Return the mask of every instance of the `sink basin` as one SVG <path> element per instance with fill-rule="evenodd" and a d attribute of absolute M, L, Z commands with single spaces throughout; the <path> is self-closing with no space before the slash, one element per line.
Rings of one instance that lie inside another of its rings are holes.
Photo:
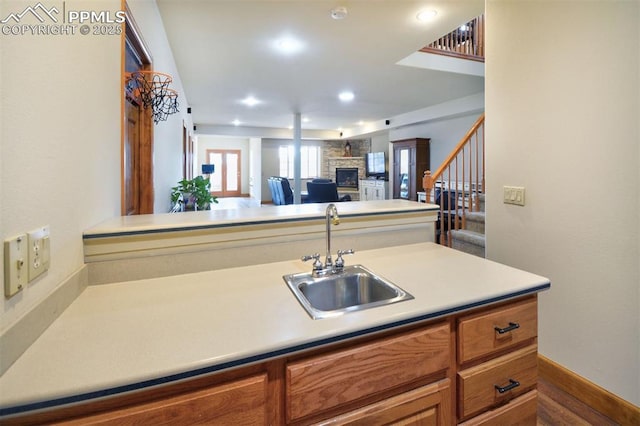
<path fill-rule="evenodd" d="M 346 313 L 395 303 L 406 300 L 413 299 L 411 295 L 387 280 L 375 274 L 361 265 L 345 266 L 343 272 L 316 277 L 309 273 L 292 274 L 283 276 L 285 281 L 298 300 L 312 318 L 317 319 L 337 316 Z"/>

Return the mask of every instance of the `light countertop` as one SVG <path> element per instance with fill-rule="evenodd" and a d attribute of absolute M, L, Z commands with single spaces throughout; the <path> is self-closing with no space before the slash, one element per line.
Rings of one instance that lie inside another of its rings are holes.
<path fill-rule="evenodd" d="M 254 207 L 238 209 L 215 209 L 197 212 L 137 215 L 114 217 L 84 232 L 84 238 L 94 238 L 109 235 L 161 232 L 199 228 L 231 226 L 257 222 L 262 223 L 296 221 L 320 218 L 324 218 L 327 203 L 306 203 L 306 204 Z M 343 202 L 337 204 L 341 216 L 347 217 L 351 216 L 385 214 L 425 211 L 436 211 L 440 206 L 397 199 L 388 200 Z"/>
<path fill-rule="evenodd" d="M 89 286 L 18 360 L 0 378 L 0 416 L 103 396 L 155 384 L 262 360 L 377 330 L 442 316 L 491 303 L 541 291 L 549 287 L 548 279 L 431 243 L 422 243 L 358 252 L 346 258 L 347 264 L 361 264 L 412 294 L 413 300 L 346 314 L 340 317 L 312 320 L 299 304 L 283 280 L 284 274 L 310 271 L 310 265 L 297 260 L 127 282 Z"/>

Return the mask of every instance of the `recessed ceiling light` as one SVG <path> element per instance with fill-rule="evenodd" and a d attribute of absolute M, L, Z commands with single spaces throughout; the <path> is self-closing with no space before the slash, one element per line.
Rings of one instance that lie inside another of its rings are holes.
<path fill-rule="evenodd" d="M 339 99 L 344 102 L 348 102 L 353 100 L 355 95 L 354 94 L 353 92 L 348 91 L 344 91 L 339 94 Z"/>
<path fill-rule="evenodd" d="M 240 102 L 250 107 L 252 107 L 262 102 L 252 96 L 249 96 L 244 99 Z"/>
<path fill-rule="evenodd" d="M 303 122 L 307 123 L 311 120 L 307 117 L 303 117 L 302 119 L 302 123 Z"/>
<path fill-rule="evenodd" d="M 276 50 L 283 54 L 288 55 L 294 54 L 299 52 L 304 49 L 304 44 L 300 40 L 295 38 L 291 36 L 284 36 L 274 41 L 273 46 Z"/>
<path fill-rule="evenodd" d="M 236 119 L 232 121 L 232 124 L 235 126 L 239 126 L 241 123 L 239 119 Z"/>
<path fill-rule="evenodd" d="M 427 22 L 433 20 L 437 15 L 439 13 L 435 10 L 423 10 L 418 13 L 416 17 L 419 21 L 423 22 Z"/>

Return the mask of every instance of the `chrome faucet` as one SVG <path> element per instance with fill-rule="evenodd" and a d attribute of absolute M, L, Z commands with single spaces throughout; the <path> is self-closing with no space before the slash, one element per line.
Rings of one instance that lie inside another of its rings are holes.
<path fill-rule="evenodd" d="M 331 254 L 331 224 L 338 225 L 340 222 L 336 206 L 331 202 L 326 209 L 326 249 L 325 268 L 330 269 L 333 265 Z"/>
<path fill-rule="evenodd" d="M 312 272 L 314 277 L 323 276 L 329 274 L 338 273 L 342 272 L 345 264 L 343 257 L 345 255 L 353 254 L 355 252 L 351 249 L 345 250 L 338 250 L 338 256 L 334 264 L 331 254 L 331 224 L 338 225 L 340 221 L 335 204 L 332 203 L 327 206 L 325 216 L 326 214 L 326 256 L 324 266 L 320 259 L 320 254 L 316 253 L 312 255 L 308 255 L 302 256 L 302 260 L 305 261 L 314 260 Z"/>

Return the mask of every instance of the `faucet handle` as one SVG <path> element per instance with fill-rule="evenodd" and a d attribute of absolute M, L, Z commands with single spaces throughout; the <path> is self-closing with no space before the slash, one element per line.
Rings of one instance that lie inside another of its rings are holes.
<path fill-rule="evenodd" d="M 338 256 L 335 262 L 335 268 L 341 270 L 344 266 L 344 262 L 343 255 L 347 255 L 354 254 L 354 250 L 352 249 L 349 249 L 345 250 L 338 250 L 337 255 Z"/>
<path fill-rule="evenodd" d="M 313 265 L 313 269 L 314 271 L 318 271 L 323 269 L 323 265 L 321 261 L 320 260 L 320 253 L 316 253 L 312 255 L 306 255 L 302 256 L 301 260 L 305 262 L 314 259 Z"/>

